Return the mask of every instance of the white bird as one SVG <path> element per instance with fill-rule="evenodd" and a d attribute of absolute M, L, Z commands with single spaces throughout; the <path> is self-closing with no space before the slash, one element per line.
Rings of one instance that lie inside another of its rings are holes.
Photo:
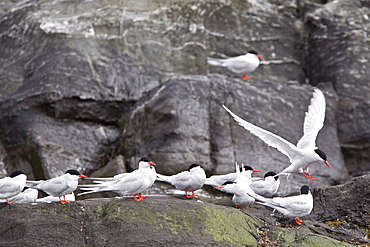
<path fill-rule="evenodd" d="M 170 176 L 160 175 L 162 174 L 157 174 L 157 181 L 160 181 L 168 183 L 172 185 L 177 189 L 180 190 L 185 191 L 185 195 L 188 199 L 193 198 L 199 198 L 193 192 L 199 189 L 203 186 L 206 179 L 206 175 L 204 170 L 202 166 L 198 164 L 193 164 L 191 165 L 190 165 L 187 171 L 183 171 L 175 175 Z M 188 195 L 188 192 L 192 192 L 192 195 Z"/>
<path fill-rule="evenodd" d="M 230 173 L 222 175 L 212 175 L 211 177 L 207 178 L 206 177 L 205 185 L 209 185 L 215 187 L 223 185 L 225 182 L 230 181 L 234 181 L 237 177 L 237 172 L 232 172 L 234 173 Z M 263 172 L 260 170 L 256 170 L 249 166 L 242 166 L 244 167 L 244 171 L 242 171 L 242 173 L 246 178 L 247 179 L 251 179 L 251 176 L 252 172 Z"/>
<path fill-rule="evenodd" d="M 142 157 L 138 163 L 138 169 L 133 171 L 129 173 L 122 173 L 110 178 L 92 178 L 96 184 L 84 185 L 80 185 L 80 190 L 84 190 L 88 191 L 77 195 L 79 196 L 90 193 L 101 192 L 105 192 L 110 191 L 124 195 L 133 195 L 133 199 L 136 201 L 142 201 L 145 197 L 141 193 L 147 189 L 152 186 L 156 179 L 156 172 L 155 168 L 156 164 L 146 157 Z"/>
<path fill-rule="evenodd" d="M 252 183 L 251 179 L 246 179 L 244 175 L 243 176 L 244 168 L 243 166 L 241 172 L 240 169 L 238 165 L 236 163 L 236 170 L 237 178 L 233 181 L 228 181 L 224 182 L 222 186 L 219 186 L 215 187 L 215 188 L 224 192 L 233 194 L 232 200 L 236 208 L 241 208 L 245 210 L 246 210 L 248 206 L 249 206 L 255 202 L 255 199 L 252 197 L 248 195 L 250 194 L 254 194 L 253 190 L 250 188 L 250 184 Z"/>
<path fill-rule="evenodd" d="M 47 197 L 44 197 L 36 199 L 36 202 L 41 203 L 48 203 L 55 202 L 59 201 L 59 197 L 49 196 L 45 196 Z M 73 191 L 72 193 L 65 195 L 65 200 L 70 201 L 70 202 L 75 201 L 75 195 Z"/>
<path fill-rule="evenodd" d="M 27 176 L 21 171 L 15 171 L 9 176 L 11 177 L 5 177 L 1 179 L 0 180 L 0 199 L 5 199 L 7 203 L 8 204 L 14 203 L 9 199 L 19 194 L 23 189 L 25 185 L 27 178 Z"/>
<path fill-rule="evenodd" d="M 250 51 L 244 55 L 223 59 L 212 58 L 208 57 L 207 59 L 207 63 L 214 66 L 218 66 L 226 68 L 232 72 L 240 76 L 244 80 L 251 79 L 246 74 L 255 71 L 258 67 L 260 63 L 260 59 L 263 58 L 262 56 L 257 54 L 258 53 L 254 51 Z"/>
<path fill-rule="evenodd" d="M 280 180 L 276 173 L 271 171 L 265 174 L 263 179 L 257 179 L 251 181 L 253 182 L 249 185 L 253 191 L 259 195 L 266 197 L 272 197 L 276 193 L 278 189 L 280 184 Z"/>
<path fill-rule="evenodd" d="M 32 202 L 36 202 L 38 195 L 38 189 L 28 188 L 25 187 L 25 189 L 17 195 L 10 198 L 8 200 L 14 203 L 23 203 Z M 1 202 L 6 202 L 6 200 L 5 199 L 1 199 Z"/>
<path fill-rule="evenodd" d="M 304 134 L 298 142 L 296 146 L 279 136 L 252 124 L 242 119 L 232 112 L 225 106 L 223 106 L 238 123 L 247 130 L 258 137 L 268 145 L 275 148 L 289 157 L 291 165 L 276 175 L 286 174 L 289 175 L 290 173 L 297 172 L 301 173 L 304 176 L 312 180 L 317 180 L 311 176 L 309 172 L 309 166 L 315 163 L 323 162 L 330 168 L 326 155 L 324 152 L 316 147 L 315 142 L 317 136 L 324 124 L 326 103 L 325 105 L 325 98 L 321 90 L 315 88 L 311 102 L 305 117 L 303 130 Z"/>
<path fill-rule="evenodd" d="M 71 169 L 66 171 L 64 175 L 47 180 L 33 181 L 27 181 L 27 185 L 28 187 L 44 191 L 50 196 L 59 197 L 59 201 L 63 204 L 70 203 L 70 201 L 66 200 L 65 195 L 69 194 L 74 191 L 75 191 L 78 185 L 78 178 L 87 178 L 86 176 L 81 174 L 77 170 Z"/>
<path fill-rule="evenodd" d="M 308 186 L 307 185 L 303 185 L 300 190 L 300 195 L 295 196 L 283 197 L 279 197 L 267 198 L 260 196 L 256 194 L 248 194 L 258 200 L 257 203 L 263 205 L 273 208 L 275 210 L 277 210 L 286 216 L 290 216 L 294 217 L 295 222 L 299 225 L 301 225 L 303 221 L 298 219 L 298 217 L 302 217 L 308 215 L 312 211 L 313 205 L 313 198 Z"/>

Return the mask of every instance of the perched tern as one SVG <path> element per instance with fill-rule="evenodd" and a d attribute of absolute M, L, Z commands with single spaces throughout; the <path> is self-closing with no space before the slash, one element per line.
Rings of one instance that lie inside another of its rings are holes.
<path fill-rule="evenodd" d="M 28 187 L 44 191 L 51 196 L 59 197 L 59 202 L 63 204 L 70 203 L 70 201 L 66 200 L 65 195 L 69 194 L 74 191 L 75 191 L 78 185 L 78 178 L 87 178 L 86 176 L 81 174 L 77 170 L 71 169 L 66 171 L 64 175 L 47 180 L 33 181 L 27 181 L 27 185 Z"/>
<path fill-rule="evenodd" d="M 160 175 L 162 174 L 157 174 L 157 181 L 167 182 L 175 187 L 179 190 L 185 191 L 185 194 L 188 199 L 193 198 L 199 198 L 193 192 L 201 188 L 204 184 L 206 179 L 206 175 L 204 170 L 202 166 L 198 164 L 193 164 L 191 165 L 190 165 L 187 171 L 183 171 L 175 175 L 170 176 Z M 188 192 L 192 192 L 192 195 L 188 195 Z"/>
<path fill-rule="evenodd" d="M 248 73 L 252 72 L 257 69 L 260 63 L 260 59 L 264 58 L 262 56 L 257 54 L 258 53 L 254 51 L 250 51 L 244 55 L 223 59 L 212 58 L 208 57 L 207 59 L 207 63 L 214 66 L 218 66 L 227 68 L 227 69 L 236 74 L 240 75 L 243 80 L 247 80 L 251 78 L 247 76 L 247 72 Z"/>
<path fill-rule="evenodd" d="M 10 204 L 14 202 L 9 199 L 19 194 L 23 189 L 25 185 L 27 178 L 27 176 L 21 171 L 15 171 L 8 177 L 7 177 L 0 179 L 0 199 L 5 199 L 7 204 Z"/>
<path fill-rule="evenodd" d="M 14 203 L 23 203 L 32 202 L 36 202 L 38 195 L 38 190 L 36 189 L 24 187 L 23 191 L 18 194 L 17 195 L 10 198 L 8 200 Z M 2 202 L 6 202 L 5 198 L 0 201 Z"/>
<path fill-rule="evenodd" d="M 48 203 L 55 202 L 59 201 L 59 197 L 49 196 L 45 196 L 47 197 L 44 197 L 36 199 L 36 202 L 41 203 Z M 73 191 L 72 193 L 68 194 L 65 195 L 65 200 L 70 201 L 70 202 L 75 201 L 75 195 Z"/>
<path fill-rule="evenodd" d="M 258 200 L 257 203 L 263 205 L 273 208 L 275 210 L 277 210 L 286 216 L 290 216 L 294 217 L 295 221 L 298 225 L 301 225 L 303 221 L 296 218 L 308 215 L 312 211 L 313 205 L 313 198 L 308 186 L 307 185 L 303 185 L 300 190 L 300 195 L 295 196 L 283 197 L 279 197 L 267 198 L 260 196 L 256 194 L 248 194 Z"/>
<path fill-rule="evenodd" d="M 266 197 L 270 197 L 274 196 L 278 189 L 280 184 L 280 180 L 276 173 L 271 171 L 265 174 L 263 179 L 253 180 L 250 186 L 253 191 L 259 195 Z"/>
<path fill-rule="evenodd" d="M 238 164 L 236 168 L 237 178 L 233 181 L 228 181 L 224 182 L 222 186 L 218 186 L 214 188 L 227 193 L 233 194 L 232 200 L 236 208 L 241 208 L 245 210 L 246 210 L 248 206 L 249 206 L 255 202 L 255 199 L 252 197 L 248 195 L 250 194 L 254 194 L 254 191 L 250 188 L 250 184 L 252 183 L 251 179 L 246 179 L 244 175 L 243 176 L 244 168 L 243 166 L 241 173 Z"/>
<path fill-rule="evenodd" d="M 303 130 L 304 134 L 298 142 L 296 146 L 279 136 L 252 124 L 239 117 L 223 105 L 223 106 L 238 123 L 247 130 L 258 137 L 268 145 L 275 148 L 289 157 L 291 164 L 281 172 L 276 175 L 287 174 L 298 172 L 304 176 L 312 180 L 317 180 L 311 176 L 309 172 L 309 166 L 315 163 L 324 162 L 330 169 L 326 154 L 321 150 L 316 147 L 315 142 L 317 136 L 324 124 L 326 103 L 324 95 L 321 90 L 316 88 L 313 93 L 313 97 L 305 117 Z"/>
<path fill-rule="evenodd" d="M 225 182 L 230 181 L 234 181 L 237 177 L 237 172 L 232 172 L 234 173 L 230 173 L 222 175 L 214 175 L 206 179 L 205 185 L 209 185 L 215 187 L 223 185 Z M 241 171 L 242 173 L 246 178 L 247 179 L 251 179 L 251 174 L 254 172 L 263 172 L 260 170 L 256 170 L 249 166 L 242 166 L 244 167 L 244 171 Z M 240 171 L 242 168 L 241 166 Z"/>
<path fill-rule="evenodd" d="M 77 195 L 79 196 L 90 193 L 101 192 L 105 192 L 110 191 L 124 195 L 133 195 L 133 199 L 136 201 L 142 201 L 145 197 L 141 193 L 147 189 L 152 186 L 156 179 L 156 172 L 155 168 L 156 164 L 146 157 L 142 157 L 138 163 L 138 169 L 132 172 L 119 174 L 113 177 L 109 178 L 92 178 L 96 184 L 84 185 L 80 185 L 80 190 L 84 190 L 88 191 Z"/>

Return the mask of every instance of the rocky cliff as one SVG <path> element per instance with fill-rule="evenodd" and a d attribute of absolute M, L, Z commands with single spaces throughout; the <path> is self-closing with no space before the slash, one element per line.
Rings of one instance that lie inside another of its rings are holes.
<path fill-rule="evenodd" d="M 184 197 L 162 196 L 150 196 L 141 202 L 135 202 L 132 198 L 116 199 L 101 199 L 78 201 L 65 205 L 59 203 L 43 204 L 16 204 L 0 206 L 0 219 L 3 223 L 0 227 L 0 246 L 60 246 L 64 245 L 75 246 L 329 246 L 343 246 L 360 245 L 365 246 L 369 244 L 370 205 L 368 201 L 370 188 L 370 176 L 366 175 L 355 179 L 343 185 L 330 187 L 314 191 L 314 210 L 309 216 L 301 218 L 305 221 L 302 226 L 297 226 L 291 218 L 282 217 L 278 212 L 271 216 L 272 211 L 262 206 L 254 205 L 246 211 L 234 209 L 230 199 L 209 199 L 203 197 L 198 200 L 188 200 Z M 353 198 L 352 194 L 360 193 L 364 192 L 363 197 Z"/>
<path fill-rule="evenodd" d="M 279 152 L 269 147 L 235 123 L 222 108 L 223 103 L 241 117 L 294 143 L 301 137 L 304 115 L 312 96 L 312 87 L 317 86 L 324 92 L 327 103 L 325 126 L 318 134 L 317 145 L 327 153 L 331 169 L 324 166 L 312 166 L 312 174 L 319 179 L 311 182 L 299 175 L 292 175 L 288 183 L 284 179 L 279 194 L 285 195 L 295 191 L 304 183 L 316 188 L 343 183 L 352 177 L 367 174 L 370 169 L 369 145 L 370 141 L 369 85 L 369 1 L 361 0 L 322 1 L 316 0 L 249 0 L 117 1 L 98 0 L 94 1 L 19 1 L 11 0 L 0 3 L 0 172 L 5 175 L 20 168 L 32 179 L 43 179 L 57 176 L 72 168 L 87 174 L 113 175 L 122 171 L 135 169 L 140 156 L 149 156 L 157 165 L 157 172 L 171 174 L 185 169 L 193 162 L 202 164 L 209 175 L 233 171 L 235 160 L 265 171 L 274 170 L 279 173 L 290 161 Z M 224 57 L 242 54 L 252 49 L 264 56 L 261 66 L 251 75 L 252 79 L 244 81 L 224 69 L 206 65 L 206 57 Z M 111 205 L 104 202 L 83 202 L 62 208 L 44 205 L 48 210 L 81 210 L 81 206 L 88 208 L 86 215 L 93 217 L 89 204 L 103 208 Z M 322 219 L 333 215 L 331 210 L 322 212 Z M 22 206 L 12 206 L 13 210 L 27 210 Z M 121 207 L 120 202 L 114 202 L 112 206 Z M 348 194 L 349 199 L 359 194 Z"/>
<path fill-rule="evenodd" d="M 368 97 L 369 93 L 368 74 L 369 57 L 367 36 L 369 28 L 367 1 L 334 1 L 323 4 L 316 1 L 224 1 L 137 1 L 133 2 L 81 1 L 22 1 L 11 6 L 12 1 L 3 4 L 0 32 L 1 110 L 0 123 L 3 170 L 23 169 L 32 180 L 53 177 L 72 167 L 89 174 L 103 166 L 118 155 L 126 157 L 128 170 L 136 168 L 136 162 L 142 155 L 149 155 L 158 165 L 158 172 L 170 174 L 185 169 L 190 163 L 197 162 L 203 164 L 208 174 L 232 172 L 234 159 L 265 170 L 281 170 L 288 164 L 288 159 L 275 150 L 270 148 L 233 122 L 220 105 L 225 104 L 239 115 L 251 122 L 274 132 L 295 143 L 301 137 L 303 120 L 312 92 L 311 84 L 320 87 L 325 93 L 328 105 L 325 125 L 318 137 L 318 144 L 328 155 L 333 168 L 312 167 L 314 174 L 321 179 L 309 185 L 317 187 L 344 182 L 349 175 L 361 175 L 369 170 L 368 146 L 369 126 Z M 253 48 L 264 56 L 264 61 L 249 81 L 243 81 L 223 69 L 206 66 L 206 56 L 230 56 L 244 53 Z M 302 182 L 302 178 L 296 177 L 296 189 Z"/>

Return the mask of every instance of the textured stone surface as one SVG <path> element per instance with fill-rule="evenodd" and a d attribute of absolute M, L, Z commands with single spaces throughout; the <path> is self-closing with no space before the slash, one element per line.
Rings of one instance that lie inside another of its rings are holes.
<path fill-rule="evenodd" d="M 49 178 L 64 173 L 67 168 L 77 168 L 88 175 L 104 166 L 118 155 L 123 155 L 127 161 L 127 170 L 135 169 L 139 158 L 145 155 L 151 157 L 158 165 L 157 170 L 162 173 L 171 174 L 185 169 L 194 162 L 203 164 L 208 174 L 229 172 L 234 169 L 233 161 L 244 162 L 263 170 L 281 170 L 288 165 L 288 159 L 253 136 L 235 123 L 220 106 L 224 104 L 246 120 L 272 131 L 296 144 L 301 135 L 304 115 L 312 95 L 312 89 L 306 82 L 316 85 L 325 91 L 328 106 L 325 125 L 318 137 L 318 146 L 327 152 L 332 169 L 317 166 L 311 168 L 318 181 L 312 182 L 294 174 L 290 181 L 284 180 L 281 194 L 295 191 L 303 182 L 315 187 L 341 183 L 348 178 L 347 168 L 352 176 L 368 172 L 368 129 L 369 117 L 367 104 L 368 87 L 366 66 L 368 59 L 366 34 L 368 30 L 367 11 L 369 6 L 363 1 L 335 1 L 323 4 L 306 1 L 159 1 L 109 2 L 101 0 L 72 2 L 60 1 L 22 1 L 10 8 L 12 1 L 3 3 L 3 15 L 0 21 L 0 87 L 1 112 L 0 116 L 1 158 L 7 171 L 22 169 L 33 179 Z M 244 81 L 219 68 L 207 67 L 206 56 L 222 57 L 245 53 L 251 49 L 258 50 L 264 57 L 263 63 L 251 76 L 252 80 Z"/>
<path fill-rule="evenodd" d="M 370 136 L 370 105 L 369 101 L 370 89 L 369 79 L 370 73 L 368 69 L 370 65 L 369 34 L 370 34 L 369 9 L 368 1 L 331 1 L 324 5 L 309 5 L 311 9 L 304 14 L 305 22 L 307 26 L 308 38 L 308 47 L 307 62 L 310 66 L 307 67 L 308 76 L 311 84 L 315 85 L 320 82 L 332 85 L 338 96 L 338 104 L 336 115 L 339 136 L 345 161 L 348 165 L 349 172 L 354 176 L 366 173 L 370 170 L 369 154 L 370 150 L 369 140 Z"/>
<path fill-rule="evenodd" d="M 328 246 L 351 246 L 335 239 L 329 233 L 322 235 L 315 233 L 314 221 L 307 221 L 304 226 L 298 227 L 277 225 L 270 216 L 264 217 L 255 216 L 251 213 L 245 213 L 231 207 L 216 205 L 202 201 L 190 200 L 171 197 L 149 197 L 142 202 L 136 202 L 131 199 L 118 199 L 98 201 L 79 201 L 66 205 L 58 203 L 44 204 L 17 204 L 0 206 L 0 219 L 6 223 L 1 225 L 0 246 L 59 246 L 67 243 L 72 246 L 179 246 L 263 246 L 271 244 L 275 246 L 315 246 L 319 245 Z M 263 206 L 258 210 L 263 211 Z M 333 227 L 328 227 L 334 231 Z"/>

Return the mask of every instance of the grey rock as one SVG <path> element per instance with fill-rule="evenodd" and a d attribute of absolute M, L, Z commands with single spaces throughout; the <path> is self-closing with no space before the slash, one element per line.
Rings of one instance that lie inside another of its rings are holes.
<path fill-rule="evenodd" d="M 108 162 L 105 166 L 96 171 L 91 174 L 91 177 L 99 177 L 97 178 L 106 177 L 111 177 L 118 174 L 127 172 L 126 165 L 126 161 L 124 156 L 120 155 L 118 155 L 113 159 Z"/>
<path fill-rule="evenodd" d="M 356 176 L 367 173 L 370 169 L 369 157 L 370 149 L 370 120 L 370 104 L 369 100 L 370 90 L 368 79 L 370 75 L 368 68 L 370 64 L 369 36 L 370 32 L 368 1 L 346 1 L 331 1 L 324 5 L 311 5 L 304 1 L 300 1 L 309 10 L 304 12 L 303 17 L 307 26 L 308 49 L 307 54 L 307 70 L 310 81 L 313 85 L 322 82 L 332 85 L 338 96 L 338 105 L 336 113 L 336 120 L 338 128 L 338 134 L 346 164 L 351 175 Z"/>
<path fill-rule="evenodd" d="M 0 219 L 4 222 L 1 226 L 0 246 L 59 246 L 67 243 L 72 246 L 196 246 L 259 246 L 265 244 L 273 244 L 277 246 L 297 245 L 350 246 L 331 237 L 315 233 L 310 227 L 311 223 L 302 227 L 280 227 L 265 218 L 261 218 L 250 213 L 245 213 L 231 207 L 216 205 L 205 201 L 187 200 L 171 197 L 148 197 L 142 202 L 134 202 L 132 198 L 107 200 L 77 201 L 67 205 L 53 203 L 0 205 Z"/>
<path fill-rule="evenodd" d="M 314 205 L 315 205 L 312 215 L 315 218 L 320 221 L 325 221 L 344 222 L 366 228 L 370 225 L 370 205 L 369 201 L 370 195 L 370 175 L 364 175 L 352 179 L 344 184 L 325 188 L 318 188 L 313 191 L 313 195 L 315 199 Z"/>
<path fill-rule="evenodd" d="M 366 173 L 367 161 L 366 151 L 368 118 L 365 97 L 368 85 L 362 82 L 356 84 L 359 88 L 350 90 L 335 76 L 336 70 L 331 62 L 339 60 L 343 68 L 365 64 L 367 57 L 354 63 L 350 60 L 341 61 L 342 52 L 333 52 L 327 62 L 315 60 L 321 48 L 314 37 L 325 29 L 315 23 L 316 17 L 333 25 L 345 25 L 329 15 L 337 8 L 335 3 L 321 4 L 305 1 L 281 1 L 275 4 L 268 1 L 139 1 L 124 3 L 91 2 L 35 1 L 20 2 L 0 18 L 0 41 L 2 45 L 0 52 L 1 89 L 0 138 L 3 148 L 2 159 L 8 172 L 17 169 L 25 170 L 31 179 L 43 179 L 63 174 L 67 168 L 76 168 L 88 175 L 102 167 L 119 154 L 126 158 L 128 171 L 136 169 L 138 160 L 145 154 L 158 164 L 157 170 L 164 174 L 173 174 L 185 169 L 193 162 L 203 164 L 208 175 L 233 171 L 235 160 L 249 164 L 263 170 L 281 170 L 289 164 L 287 158 L 238 126 L 220 106 L 224 104 L 250 122 L 272 131 L 294 143 L 301 137 L 304 115 L 312 95 L 312 88 L 304 84 L 307 70 L 308 81 L 324 90 L 328 105 L 325 126 L 318 135 L 318 146 L 328 154 L 332 169 L 317 166 L 312 168 L 312 173 L 319 181 L 312 182 L 295 175 L 282 186 L 281 194 L 288 194 L 304 183 L 317 187 L 340 183 L 348 178 L 347 167 L 352 172 Z M 251 75 L 252 80 L 245 82 L 217 68 L 208 68 L 205 57 L 210 56 L 230 56 L 243 53 L 253 48 L 266 57 L 264 63 Z M 341 7 L 351 13 L 361 13 L 363 17 L 354 17 L 354 24 L 347 28 L 354 32 L 363 30 L 357 23 L 365 17 L 367 7 L 358 1 L 343 3 Z M 355 35 L 353 40 L 342 34 L 343 42 L 350 47 L 361 36 Z M 350 99 L 356 105 L 351 112 L 345 106 Z M 358 73 L 361 80 L 366 77 L 366 70 Z M 357 128 L 350 133 L 344 123 Z M 349 98 L 350 93 L 360 95 L 358 99 Z M 355 166 L 364 163 L 364 169 Z"/>

